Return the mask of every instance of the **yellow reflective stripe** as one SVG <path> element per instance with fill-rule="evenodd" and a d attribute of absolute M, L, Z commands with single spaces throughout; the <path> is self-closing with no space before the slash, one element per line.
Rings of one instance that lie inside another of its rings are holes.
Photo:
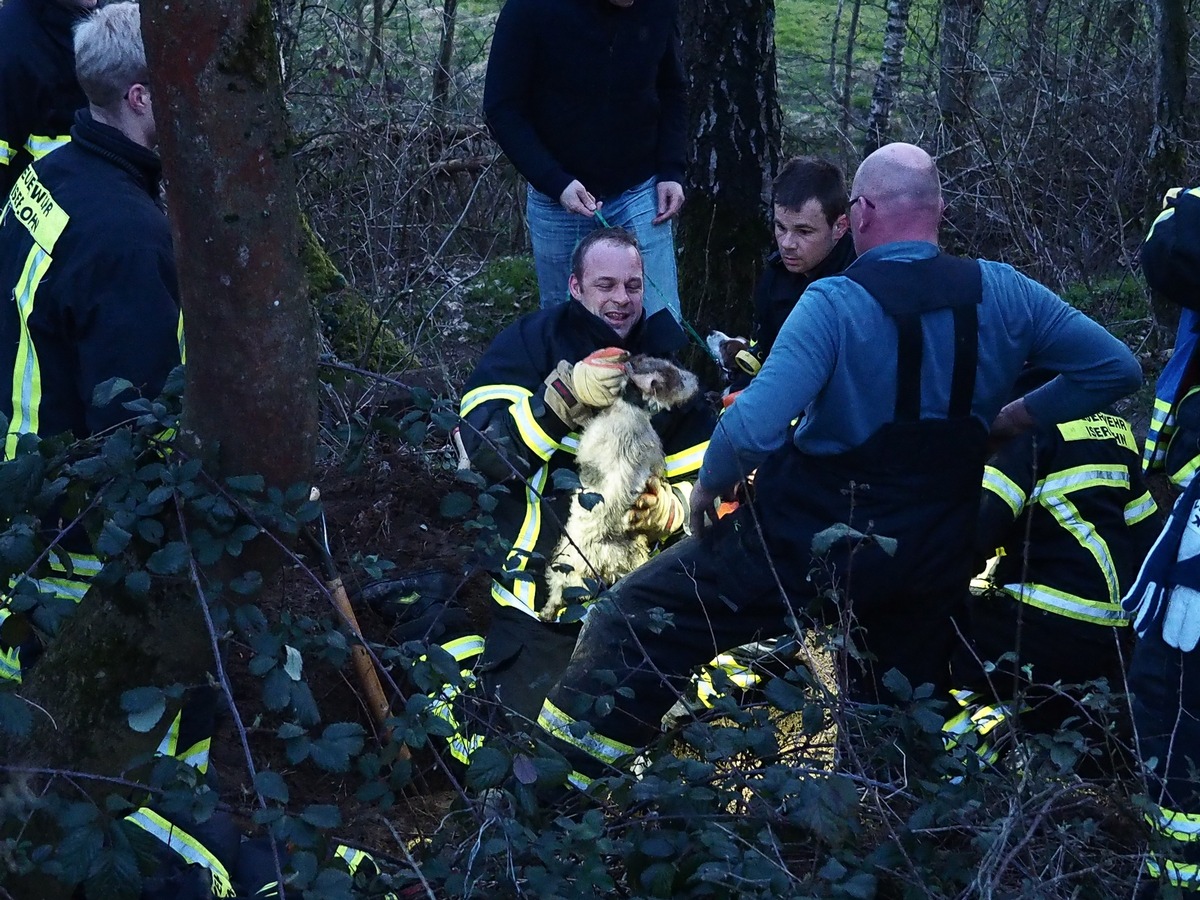
<path fill-rule="evenodd" d="M 1128 488 L 1130 481 L 1128 469 L 1125 465 L 1077 466 L 1058 472 L 1042 480 L 1035 488 L 1032 495 L 1078 542 L 1095 560 L 1105 579 L 1111 604 L 1119 604 L 1121 592 L 1116 568 L 1106 541 L 1082 515 L 1066 495 L 1072 492 L 1097 487 Z"/>
<path fill-rule="evenodd" d="M 723 695 L 715 683 L 715 672 L 720 671 L 736 687 L 744 690 L 754 687 L 763 681 L 758 674 L 729 654 L 719 654 L 702 669 L 693 679 L 699 700 L 707 707 L 711 707 L 713 701 Z"/>
<path fill-rule="evenodd" d="M 230 881 L 229 873 L 218 859 L 202 844 L 189 834 L 149 808 L 142 808 L 125 817 L 125 821 L 143 829 L 174 851 L 189 864 L 198 865 L 209 871 L 212 881 L 212 894 L 219 898 L 227 898 L 236 896 Z"/>
<path fill-rule="evenodd" d="M 534 618 L 537 618 L 537 613 L 531 606 L 527 606 L 519 599 L 503 584 L 497 581 L 492 582 L 491 596 L 499 605 L 511 607 L 522 611 Z"/>
<path fill-rule="evenodd" d="M 1156 396 L 1143 449 L 1143 471 L 1149 472 L 1161 467 L 1164 461 L 1169 439 L 1175 428 L 1174 416 L 1171 404 L 1167 401 Z"/>
<path fill-rule="evenodd" d="M 17 153 L 5 140 L 0 140 L 0 165 L 9 165 L 11 161 Z"/>
<path fill-rule="evenodd" d="M 1160 806 L 1158 806 L 1158 816 L 1146 814 L 1146 820 L 1156 831 L 1167 836 L 1176 841 L 1188 843 L 1200 840 L 1200 814 L 1190 814 Z"/>
<path fill-rule="evenodd" d="M 211 746 L 211 737 L 204 737 L 183 752 L 179 750 L 178 741 L 183 713 L 182 709 L 176 715 L 155 752 L 159 756 L 173 757 L 203 773 L 207 771 Z"/>
<path fill-rule="evenodd" d="M 89 587 L 89 583 L 66 578 L 35 578 L 26 576 L 17 580 L 14 584 L 26 581 L 34 586 L 41 593 L 49 594 L 61 599 L 70 600 L 76 603 L 80 602 L 86 594 Z"/>
<path fill-rule="evenodd" d="M 1040 481 L 1034 489 L 1031 499 L 1039 501 L 1044 494 L 1063 494 L 1098 486 L 1127 487 L 1129 483 L 1128 467 L 1121 464 L 1084 466 L 1061 470 Z"/>
<path fill-rule="evenodd" d="M 544 465 L 530 477 L 526 491 L 526 514 L 512 548 L 504 563 L 504 573 L 524 571 L 533 552 L 541 529 L 541 497 L 548 478 L 548 467 Z M 493 595 L 501 605 L 512 605 L 536 615 L 536 585 L 531 579 L 513 578 L 511 589 L 497 584 L 493 585 Z M 503 594 L 498 598 L 496 587 L 501 587 Z M 510 597 L 512 602 L 507 602 Z"/>
<path fill-rule="evenodd" d="M 162 756 L 174 756 L 176 752 L 178 739 L 182 716 L 182 710 L 175 716 L 156 750 L 156 754 Z"/>
<path fill-rule="evenodd" d="M 95 554 L 68 552 L 67 556 L 70 561 L 71 577 L 81 580 L 91 579 L 100 572 L 104 565 Z M 51 556 L 50 561 L 50 569 L 64 574 L 68 572 L 68 567 L 57 557 Z"/>
<path fill-rule="evenodd" d="M 211 744 L 211 737 L 202 739 L 182 753 L 174 754 L 180 761 L 202 773 L 207 772 L 209 763 Z"/>
<path fill-rule="evenodd" d="M 34 160 L 38 160 L 54 150 L 70 142 L 70 134 L 53 136 L 45 135 L 30 135 L 25 145 L 27 150 Z"/>
<path fill-rule="evenodd" d="M 459 662 L 482 653 L 484 649 L 484 638 L 479 635 L 467 635 L 441 645 L 455 660 Z"/>
<path fill-rule="evenodd" d="M 1119 603 L 1105 603 L 1080 597 L 1042 585 L 1026 583 L 1004 585 L 1003 589 L 1017 600 L 1043 610 L 1062 615 L 1075 620 L 1101 625 L 1122 626 L 1129 624 L 1130 614 L 1124 612 Z"/>
<path fill-rule="evenodd" d="M 1185 489 L 1189 486 L 1195 474 L 1200 467 L 1200 456 L 1196 456 L 1191 458 L 1188 462 L 1175 472 L 1169 474 L 1169 480 L 1178 487 Z"/>
<path fill-rule="evenodd" d="M 479 406 L 489 401 L 498 400 L 513 403 L 532 397 L 532 391 L 516 385 L 485 385 L 467 392 L 463 397 L 460 403 L 460 416 L 465 416 Z"/>
<path fill-rule="evenodd" d="M 572 452 L 577 451 L 577 438 L 573 445 L 565 440 L 560 442 L 549 436 L 535 417 L 528 398 L 523 398 L 510 405 L 509 412 L 517 426 L 518 431 L 524 443 L 543 460 L 549 459 L 557 450 Z"/>
<path fill-rule="evenodd" d="M 1122 418 L 1102 413 L 1098 413 L 1084 418 L 1058 424 L 1057 429 L 1066 441 L 1091 440 L 1113 440 L 1121 446 L 1136 453 L 1138 448 L 1136 440 L 1128 423 Z"/>
<path fill-rule="evenodd" d="M 582 791 L 586 791 L 591 784 L 593 779 L 574 770 L 568 775 L 567 780 L 570 785 L 575 788 Z"/>
<path fill-rule="evenodd" d="M 706 441 L 681 451 L 667 456 L 665 462 L 668 479 L 698 471 L 710 442 Z"/>
<path fill-rule="evenodd" d="M 1013 514 L 1014 518 L 1019 515 L 1025 504 L 1027 499 L 1025 492 L 1009 477 L 995 466 L 987 465 L 984 471 L 983 488 L 990 491 L 994 494 L 1009 507 Z"/>
<path fill-rule="evenodd" d="M 1128 503 L 1124 509 L 1124 518 L 1127 525 L 1132 526 L 1144 520 L 1154 514 L 1157 510 L 1157 505 L 1151 494 L 1147 491 L 1142 497 Z"/>
<path fill-rule="evenodd" d="M 0 649 L 0 679 L 18 682 L 22 680 L 21 667 L 19 657 L 19 648 L 15 647 L 8 650 Z M 13 613 L 7 607 L 0 607 L 0 625 Z"/>
<path fill-rule="evenodd" d="M 15 454 L 19 434 L 38 431 L 41 396 L 40 368 L 35 347 L 28 326 L 37 290 L 52 261 L 51 256 L 35 244 L 31 249 L 18 283 L 19 291 L 14 294 L 20 325 L 20 333 L 13 373 L 12 398 L 13 417 L 6 440 L 6 458 L 12 458 Z"/>
<path fill-rule="evenodd" d="M 186 363 L 186 344 L 184 328 L 183 311 L 181 309 L 178 315 L 177 328 L 177 339 L 181 363 Z"/>
<path fill-rule="evenodd" d="M 594 731 L 577 738 L 569 729 L 577 724 L 575 720 L 565 714 L 548 699 L 544 703 L 538 717 L 538 726 L 560 740 L 571 745 L 593 757 L 609 764 L 614 764 L 617 760 L 634 752 L 635 748 L 604 736 Z"/>
<path fill-rule="evenodd" d="M 1161 863 L 1152 855 L 1147 858 L 1146 863 L 1147 872 L 1155 879 L 1160 878 L 1165 874 L 1167 881 L 1174 886 L 1192 890 L 1200 889 L 1200 867 L 1194 864 L 1188 864 L 1168 859 L 1162 859 Z"/>
<path fill-rule="evenodd" d="M 349 869 L 350 874 L 354 874 L 361 863 L 366 859 L 370 858 L 369 854 L 362 850 L 344 845 L 340 845 L 334 850 L 335 856 L 343 860 Z"/>

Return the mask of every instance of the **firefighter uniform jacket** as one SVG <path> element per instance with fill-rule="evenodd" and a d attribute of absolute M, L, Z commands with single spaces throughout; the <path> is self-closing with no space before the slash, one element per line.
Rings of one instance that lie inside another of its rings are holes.
<path fill-rule="evenodd" d="M 567 519 L 573 492 L 555 490 L 550 476 L 556 469 L 573 468 L 578 436 L 542 403 L 543 381 L 561 360 L 577 362 L 595 350 L 611 346 L 662 357 L 671 355 L 685 344 L 687 339 L 668 311 L 660 311 L 642 319 L 623 342 L 608 325 L 575 301 L 529 314 L 499 334 L 468 381 L 461 404 L 463 441 L 476 469 L 493 481 L 507 483 L 511 490 L 500 497 L 494 515 L 501 540 L 510 547 L 505 564 L 493 583 L 492 596 L 498 603 L 535 617 L 545 599 L 544 568 L 561 535 L 561 526 Z M 694 479 L 715 423 L 701 397 L 690 405 L 658 414 L 653 421 L 665 452 L 670 482 Z M 524 484 L 513 477 L 513 469 L 529 483 Z"/>
<path fill-rule="evenodd" d="M 29 432 L 47 435 L 69 432 L 81 439 L 129 418 L 119 399 L 100 408 L 93 405 L 94 388 L 110 378 L 126 378 L 141 395 L 156 397 L 171 369 L 180 363 L 182 331 L 175 266 L 168 221 L 156 203 L 161 169 L 157 156 L 107 125 L 96 123 L 85 109 L 79 113 L 70 143 L 24 170 L 0 219 L 0 289 L 11 299 L 0 306 L 0 410 L 9 420 L 6 453 L 12 456 L 18 435 Z"/>
<path fill-rule="evenodd" d="M 0 9 L 0 201 L 6 198 L 19 174 L 31 160 L 38 159 L 67 141 L 75 112 L 88 104 L 75 76 L 72 28 L 87 12 L 82 9 L 71 9 L 54 0 L 8 0 Z"/>
<path fill-rule="evenodd" d="M 1006 445 L 985 466 L 983 498 L 976 538 L 976 558 L 983 561 L 1002 551 L 989 582 L 1018 601 L 1076 622 L 1126 627 L 1130 619 L 1119 604 L 1158 533 L 1157 508 L 1141 477 L 1137 443 L 1126 420 L 1102 413 L 1025 434 Z"/>
<path fill-rule="evenodd" d="M 856 256 L 851 235 L 847 233 L 837 242 L 828 256 L 808 273 L 792 273 L 783 265 L 779 251 L 772 252 L 766 262 L 765 268 L 756 285 L 754 295 L 754 316 L 749 350 L 761 366 L 769 353 L 784 323 L 808 286 L 816 279 L 840 273 L 855 260 Z M 730 391 L 745 389 L 752 376 L 739 370 L 731 380 Z"/>

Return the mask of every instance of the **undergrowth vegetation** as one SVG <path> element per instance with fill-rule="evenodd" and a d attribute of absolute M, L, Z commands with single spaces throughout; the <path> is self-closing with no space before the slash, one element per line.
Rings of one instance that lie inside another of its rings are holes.
<path fill-rule="evenodd" d="M 79 521 L 106 559 L 99 599 L 134 623 L 152 620 L 155 604 L 194 604 L 214 689 L 225 698 L 219 791 L 188 767 L 152 757 L 158 735 L 181 697 L 208 681 L 156 683 L 120 664 L 129 761 L 120 780 L 99 779 L 63 759 L 0 763 L 0 897 L 42 896 L 29 884 L 80 883 L 86 897 L 137 898 L 150 856 L 120 825 L 142 803 L 204 821 L 227 814 L 247 833 L 270 838 L 285 896 L 324 900 L 352 897 L 507 897 L 1130 898 L 1140 886 L 1148 838 L 1146 789 L 1134 753 L 1124 684 L 1078 686 L 1079 713 L 1050 734 L 1027 734 L 1012 720 L 996 730 L 1008 750 L 998 765 L 982 765 L 971 737 L 949 747 L 942 733 L 946 702 L 893 677 L 894 708 L 847 704 L 830 659 L 857 652 L 842 631 L 815 631 L 806 657 L 777 660 L 758 691 L 728 696 L 675 722 L 630 772 L 612 772 L 585 795 L 563 789 L 565 761 L 519 732 L 494 735 L 465 767 L 446 754 L 446 700 L 468 731 L 496 721 L 455 659 L 432 643 L 367 636 L 392 709 L 381 741 L 346 674 L 356 638 L 332 605 L 329 579 L 305 534 L 321 533 L 321 509 L 304 486 L 270 491 L 253 475 L 215 483 L 183 447 L 163 448 L 177 409 L 172 401 L 133 404 L 138 426 L 80 444 L 23 441 L 17 457 L 0 465 L 0 578 L 18 577 L 59 556 L 60 525 Z M 488 38 L 500 0 L 280 3 L 302 204 L 323 247 L 406 350 L 372 372 L 330 351 L 323 362 L 323 471 L 428 482 L 439 495 L 428 529 L 452 534 L 471 570 L 485 570 L 498 552 L 490 515 L 499 489 L 457 470 L 451 437 L 457 388 L 489 337 L 538 300 L 522 217 L 523 185 L 487 134 L 479 111 Z M 893 136 L 947 149 L 948 243 L 953 250 L 1008 260 L 1045 279 L 1133 346 L 1153 375 L 1170 340 L 1131 265 L 1144 225 L 1144 164 L 1152 107 L 1149 23 L 1115 0 L 992 4 L 974 60 L 979 101 L 948 144 L 933 100 L 939 71 L 936 4 L 916 2 Z M 882 34 L 883 3 L 865 3 L 851 30 L 850 3 L 778 0 L 775 11 L 787 151 L 827 153 L 853 170 Z M 85 627 L 91 598 L 77 611 L 25 581 L 12 608 L 51 644 Z M 26 690 L 0 687 L 0 730 L 5 746 L 53 745 L 55 729 Z M 338 563 L 367 579 L 412 569 L 423 561 L 344 545 Z M 369 849 L 380 869 L 352 876 L 330 858 L 339 842 Z M 259 553 L 287 560 L 279 580 L 257 576 Z"/>

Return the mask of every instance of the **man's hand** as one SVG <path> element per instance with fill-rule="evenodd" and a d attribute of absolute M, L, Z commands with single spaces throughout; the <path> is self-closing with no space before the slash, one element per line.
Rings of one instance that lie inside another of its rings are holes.
<path fill-rule="evenodd" d="M 597 409 L 607 408 L 620 396 L 628 380 L 628 370 L 625 364 L 629 358 L 628 352 L 619 348 L 609 347 L 594 352 L 575 364 L 572 370 L 572 379 L 576 396 L 584 405 Z"/>
<path fill-rule="evenodd" d="M 1030 414 L 1023 398 L 1019 398 L 1003 407 L 992 424 L 989 435 L 989 450 L 993 450 L 1006 441 L 1023 433 L 1035 427 L 1036 423 Z"/>
<path fill-rule="evenodd" d="M 628 530 L 635 533 L 645 534 L 655 539 L 665 538 L 676 532 L 683 526 L 687 513 L 683 501 L 670 484 L 655 475 L 651 475 L 628 515 Z"/>
<path fill-rule="evenodd" d="M 654 226 L 667 221 L 679 213 L 684 203 L 684 192 L 681 184 L 673 181 L 661 181 L 656 184 L 657 202 L 657 216 L 651 221 Z"/>
<path fill-rule="evenodd" d="M 576 426 L 587 420 L 589 412 L 610 406 L 621 394 L 628 379 L 628 371 L 625 364 L 629 356 L 627 351 L 610 346 L 594 352 L 575 364 L 562 360 L 545 380 L 546 388 L 543 395 L 546 404 L 567 426 Z"/>
<path fill-rule="evenodd" d="M 573 180 L 563 191 L 559 199 L 560 205 L 569 212 L 587 216 L 593 215 L 601 206 L 579 180 Z"/>
<path fill-rule="evenodd" d="M 716 505 L 718 498 L 717 494 L 704 487 L 698 480 L 693 487 L 689 498 L 690 508 L 690 531 L 695 536 L 701 535 L 711 522 L 716 523 Z"/>

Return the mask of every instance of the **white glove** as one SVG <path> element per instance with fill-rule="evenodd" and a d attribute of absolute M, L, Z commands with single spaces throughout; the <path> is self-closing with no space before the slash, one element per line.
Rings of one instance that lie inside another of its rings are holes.
<path fill-rule="evenodd" d="M 1144 637 L 1152 627 L 1161 622 L 1162 637 L 1167 644 L 1186 652 L 1195 648 L 1200 639 L 1200 483 L 1195 489 L 1191 486 L 1176 502 L 1168 520 L 1140 568 L 1136 579 L 1122 602 L 1123 611 L 1134 614 L 1133 627 L 1139 637 Z"/>
<path fill-rule="evenodd" d="M 1163 639 L 1169 645 L 1186 652 L 1193 650 L 1200 639 L 1200 500 L 1193 505 L 1181 537 L 1175 565 L 1172 571 L 1172 587 L 1168 590 L 1166 610 L 1162 628 Z"/>

